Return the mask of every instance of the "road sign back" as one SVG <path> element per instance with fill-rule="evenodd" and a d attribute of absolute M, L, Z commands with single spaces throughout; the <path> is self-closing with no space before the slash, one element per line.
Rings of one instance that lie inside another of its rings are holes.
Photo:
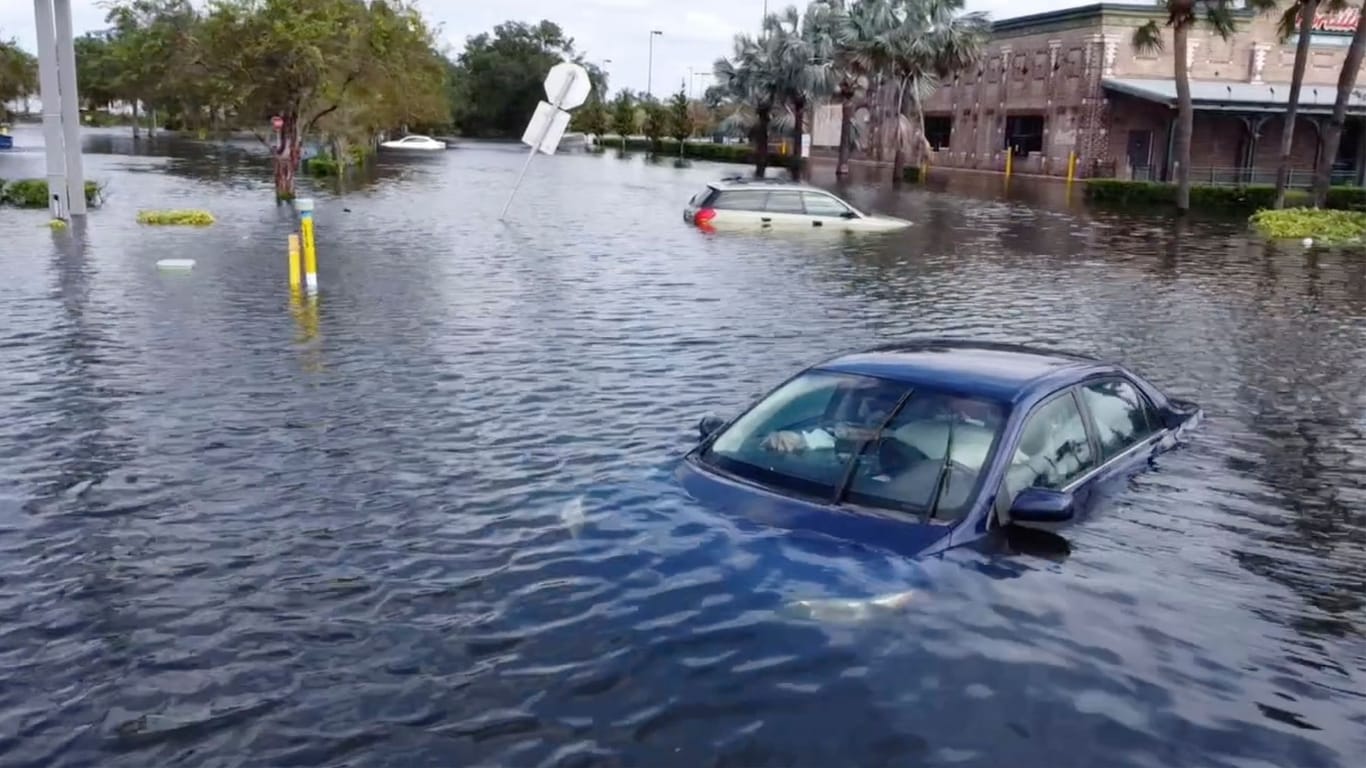
<path fill-rule="evenodd" d="M 545 80 L 545 89 L 548 101 L 554 106 L 566 110 L 571 110 L 584 103 L 591 89 L 591 83 L 587 71 L 580 65 L 570 62 L 563 62 L 552 67 Z"/>

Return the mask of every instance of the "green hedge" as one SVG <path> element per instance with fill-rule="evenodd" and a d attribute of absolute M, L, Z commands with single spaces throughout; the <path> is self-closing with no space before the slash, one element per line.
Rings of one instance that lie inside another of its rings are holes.
<path fill-rule="evenodd" d="M 1261 210 L 1251 216 L 1250 221 L 1262 235 L 1270 239 L 1297 239 L 1310 238 L 1327 243 L 1360 242 L 1366 235 L 1366 212 L 1354 210 L 1324 210 L 1305 208 L 1290 208 L 1277 210 Z"/>
<path fill-rule="evenodd" d="M 0 202 L 26 208 L 47 208 L 49 204 L 48 182 L 44 179 L 25 179 L 13 181 L 0 187 Z M 86 199 L 89 205 L 96 205 L 100 198 L 100 189 L 94 181 L 87 181 L 84 186 Z"/>
<path fill-rule="evenodd" d="M 1163 182 L 1135 181 L 1112 179 L 1088 179 L 1085 183 L 1085 195 L 1088 200 L 1102 203 L 1128 205 L 1171 205 L 1175 202 L 1176 185 Z M 1272 207 L 1275 190 L 1273 185 L 1219 186 L 1191 185 L 1191 207 L 1195 209 L 1216 210 L 1255 210 Z M 1358 187 L 1332 187 L 1328 193 L 1327 207 L 1339 209 L 1366 210 L 1366 189 Z M 1286 206 L 1309 206 L 1311 198 L 1308 191 L 1296 189 L 1286 192 Z"/>
<path fill-rule="evenodd" d="M 339 175 L 341 171 L 341 166 L 336 160 L 329 156 L 315 156 L 305 160 L 303 165 L 306 172 L 316 177 L 330 177 Z"/>
<path fill-rule="evenodd" d="M 754 153 L 752 147 L 746 144 L 723 144 L 708 142 L 684 142 L 684 157 L 702 160 L 747 164 L 754 164 Z M 644 138 L 628 138 L 625 143 L 625 149 L 629 151 L 652 151 L 651 141 Z M 662 139 L 660 143 L 659 154 L 675 157 L 679 155 L 678 141 L 671 139 Z M 609 136 L 600 136 L 597 142 L 603 149 L 622 148 L 621 137 Z M 770 154 L 770 158 L 776 158 L 776 154 Z"/>

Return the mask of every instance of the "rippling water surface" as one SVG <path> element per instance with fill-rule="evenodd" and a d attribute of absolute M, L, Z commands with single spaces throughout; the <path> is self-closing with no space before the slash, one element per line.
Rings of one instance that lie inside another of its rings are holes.
<path fill-rule="evenodd" d="M 849 187 L 851 199 L 917 222 L 893 237 L 703 235 L 680 222 L 682 201 L 729 168 L 576 155 L 540 159 L 505 226 L 495 220 L 522 155 L 513 148 L 473 147 L 382 165 L 373 183 L 317 192 L 322 295 L 317 307 L 290 305 L 282 258 L 291 215 L 271 202 L 265 168 L 233 146 L 183 145 L 137 150 L 121 135 L 88 136 L 90 175 L 108 185 L 109 202 L 82 228 L 51 234 L 41 213 L 0 211 L 0 761 L 5 766 L 295 765 L 758 766 L 1359 766 L 1366 751 L 1366 254 L 1263 247 L 1233 226 L 1093 214 L 968 182 L 947 192 Z M 923 332 L 1057 344 L 1123 360 L 1207 411 L 1202 430 L 1067 540 L 1068 548 L 910 563 L 890 555 L 821 546 L 689 503 L 670 476 L 702 412 L 733 412 L 792 372 L 829 354 Z M 913 609 L 858 624 L 811 623 L 778 610 L 791 598 L 873 595 L 925 584 Z M 208 207 L 220 222 L 210 230 L 140 229 L 132 221 L 138 207 Z M 0 157 L 0 178 L 42 174 L 35 134 L 20 133 L 21 150 Z M 193 273 L 158 273 L 155 260 L 193 256 Z"/>

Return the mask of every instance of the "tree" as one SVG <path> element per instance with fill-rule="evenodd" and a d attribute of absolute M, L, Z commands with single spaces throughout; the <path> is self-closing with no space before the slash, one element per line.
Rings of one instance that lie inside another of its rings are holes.
<path fill-rule="evenodd" d="M 1321 148 L 1313 185 L 1314 207 L 1326 206 L 1328 192 L 1332 181 L 1332 170 L 1338 151 L 1342 133 L 1345 127 L 1346 111 L 1356 84 L 1356 80 L 1366 54 L 1366 13 L 1361 13 L 1340 73 L 1335 104 L 1328 125 L 1321 138 Z"/>
<path fill-rule="evenodd" d="M 804 16 L 799 16 L 795 7 L 789 7 L 781 14 L 772 14 L 764 22 L 765 35 L 772 52 L 776 92 L 791 114 L 793 149 L 790 161 L 792 179 L 801 178 L 806 106 L 812 101 L 826 96 L 834 90 L 834 72 L 833 67 L 835 43 L 834 15 L 824 2 L 814 2 L 808 5 Z"/>
<path fill-rule="evenodd" d="M 445 69 L 435 51 L 433 36 L 417 11 L 403 0 L 311 0 L 305 4 L 289 0 L 218 0 L 210 8 L 197 42 L 198 60 L 207 64 L 220 82 L 233 83 L 229 105 L 240 122 L 254 127 L 277 115 L 282 125 L 272 141 L 257 131 L 257 138 L 273 151 L 276 198 L 292 199 L 302 154 L 302 138 L 316 130 L 329 129 L 335 137 L 445 115 Z"/>
<path fill-rule="evenodd" d="M 1320 9 L 1330 12 L 1340 11 L 1345 4 L 1344 0 L 1298 0 L 1286 8 L 1280 20 L 1278 31 L 1282 41 L 1288 40 L 1294 33 L 1298 24 L 1298 38 L 1289 93 L 1289 99 L 1282 130 L 1281 153 L 1278 165 L 1273 208 L 1283 208 L 1289 179 L 1294 135 L 1297 121 L 1298 103 L 1303 81 L 1315 18 Z"/>
<path fill-rule="evenodd" d="M 636 106 L 629 92 L 622 90 L 614 101 L 611 119 L 611 130 L 621 138 L 622 151 L 626 149 L 626 139 L 637 131 L 637 123 Z"/>
<path fill-rule="evenodd" d="M 667 109 L 656 100 L 650 100 L 644 103 L 645 117 L 642 130 L 650 142 L 652 153 L 658 154 L 660 150 L 660 140 L 670 128 L 670 115 Z"/>
<path fill-rule="evenodd" d="M 586 69 L 595 92 L 606 93 L 607 78 L 600 68 L 586 61 L 574 48 L 574 42 L 554 22 L 542 21 L 535 25 L 518 22 L 506 22 L 495 27 L 492 34 L 485 33 L 468 38 L 464 50 L 457 59 L 452 73 L 455 82 L 452 121 L 462 133 L 473 136 L 504 137 L 520 136 L 540 100 L 544 98 L 544 80 L 550 68 L 561 61 L 574 61 Z"/>
<path fill-rule="evenodd" d="M 872 106 L 867 94 L 878 91 L 881 74 L 889 70 L 891 57 L 890 36 L 895 27 L 890 3 L 880 0 L 855 0 L 846 8 L 841 0 L 832 0 L 834 8 L 835 63 L 837 78 L 834 94 L 841 107 L 840 133 L 836 175 L 847 175 L 849 160 L 854 144 L 854 117 L 857 110 Z"/>
<path fill-rule="evenodd" d="M 680 158 L 684 155 L 684 141 L 691 136 L 694 130 L 694 123 L 689 101 L 685 87 L 681 86 L 679 91 L 670 99 L 668 129 L 668 133 L 678 141 Z"/>
<path fill-rule="evenodd" d="M 771 49 L 762 42 L 743 34 L 735 36 L 732 57 L 719 59 L 714 63 L 714 74 L 716 85 L 725 100 L 732 105 L 733 112 L 722 124 L 746 129 L 754 146 L 756 159 L 755 176 L 761 178 L 765 175 L 768 162 L 769 129 L 774 107 L 778 99 L 776 76 Z"/>
<path fill-rule="evenodd" d="M 1178 115 L 1172 143 L 1177 189 L 1176 207 L 1181 213 L 1190 209 L 1190 192 L 1191 139 L 1193 128 L 1193 112 L 1188 67 L 1188 41 L 1190 30 L 1201 21 L 1226 41 L 1236 28 L 1233 13 L 1242 5 L 1230 0 L 1163 0 L 1160 4 L 1165 10 L 1166 18 L 1164 23 L 1152 20 L 1134 30 L 1133 45 L 1141 51 L 1160 51 L 1163 47 L 1162 30 L 1163 26 L 1171 27 Z M 1269 0 L 1247 0 L 1246 7 L 1263 10 L 1267 7 Z"/>
<path fill-rule="evenodd" d="M 15 41 L 0 40 L 0 117 L 5 117 L 4 104 L 10 101 L 24 98 L 38 91 L 38 70 L 36 58 L 19 47 Z"/>
<path fill-rule="evenodd" d="M 172 100 L 176 94 L 185 92 L 202 72 L 195 66 L 193 35 L 201 18 L 189 0 L 121 0 L 110 8 L 106 20 L 113 25 L 105 62 L 113 72 L 104 76 L 116 97 L 132 104 L 134 138 L 139 135 L 138 113 L 140 103 L 154 110 L 159 102 Z"/>
<path fill-rule="evenodd" d="M 989 21 L 984 13 L 961 13 L 965 0 L 900 0 L 891 12 L 896 24 L 889 34 L 890 78 L 895 85 L 896 120 L 893 180 L 898 183 L 903 179 L 905 152 L 913 134 L 917 137 L 914 160 L 921 164 L 932 149 L 925 135 L 923 101 L 949 76 L 975 64 L 982 54 L 989 34 Z"/>
<path fill-rule="evenodd" d="M 608 114 L 596 89 L 590 96 L 586 104 L 581 108 L 572 113 L 571 123 L 574 129 L 599 138 L 608 131 Z"/>
<path fill-rule="evenodd" d="M 113 58 L 111 36 L 107 33 L 95 32 L 77 37 L 74 41 L 79 96 L 89 110 L 106 108 L 119 99 L 116 79 L 117 69 Z"/>

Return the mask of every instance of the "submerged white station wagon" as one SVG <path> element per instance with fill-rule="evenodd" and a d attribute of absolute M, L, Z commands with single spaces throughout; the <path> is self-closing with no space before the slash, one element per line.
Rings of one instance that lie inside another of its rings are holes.
<path fill-rule="evenodd" d="M 910 226 L 911 222 L 900 218 L 864 213 L 838 197 L 818 187 L 781 180 L 747 179 L 735 177 L 710 183 L 690 200 L 684 212 L 684 220 L 704 229 L 768 229 L 817 228 L 847 231 L 881 231 L 898 229 Z"/>

